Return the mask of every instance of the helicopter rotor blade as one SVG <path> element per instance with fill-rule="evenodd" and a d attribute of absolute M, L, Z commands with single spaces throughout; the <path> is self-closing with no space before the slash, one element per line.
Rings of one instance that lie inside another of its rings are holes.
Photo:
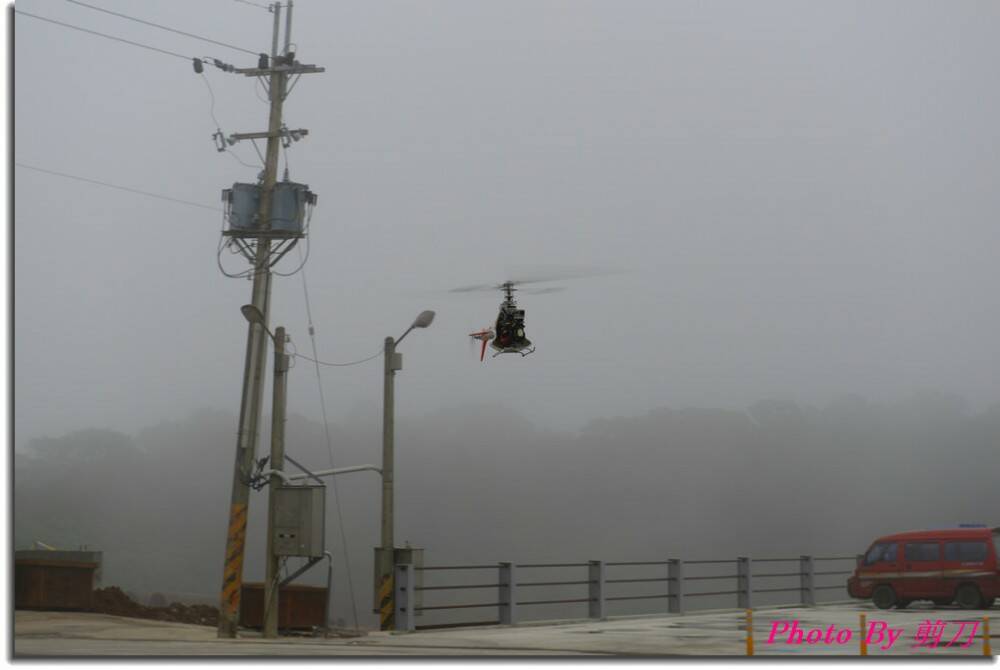
<path fill-rule="evenodd" d="M 484 338 L 482 341 L 480 357 L 480 361 L 483 362 L 488 341 Z"/>
<path fill-rule="evenodd" d="M 622 272 L 618 270 L 596 267 L 564 267 L 562 268 L 550 268 L 539 271 L 522 270 L 510 273 L 506 281 L 495 284 L 478 284 L 454 288 L 449 292 L 456 293 L 503 290 L 508 283 L 512 287 L 524 284 L 538 283 L 561 280 L 614 275 Z"/>
<path fill-rule="evenodd" d="M 525 289 L 521 292 L 528 295 L 540 295 L 564 291 L 567 289 L 564 287 L 545 287 L 547 288 L 533 289 Z"/>
<path fill-rule="evenodd" d="M 516 285 L 554 281 L 568 279 L 575 279 L 610 275 L 619 273 L 618 271 L 594 266 L 554 267 L 535 269 L 521 268 L 510 273 L 510 282 Z"/>
<path fill-rule="evenodd" d="M 480 284 L 474 285 L 451 289 L 449 292 L 456 293 L 484 291 L 490 291 L 494 290 L 498 287 L 493 284 Z"/>

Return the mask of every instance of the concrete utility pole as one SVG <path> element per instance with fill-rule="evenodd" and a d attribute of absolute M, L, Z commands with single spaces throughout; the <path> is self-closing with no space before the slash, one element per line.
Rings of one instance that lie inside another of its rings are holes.
<path fill-rule="evenodd" d="M 395 340 L 391 337 L 386 337 L 384 345 L 383 439 L 382 457 L 381 546 L 377 600 L 379 610 L 380 630 L 390 630 L 394 628 L 393 576 L 394 566 L 394 502 L 393 498 L 394 474 L 394 376 L 396 371 L 402 369 L 402 356 L 395 351 Z"/>
<path fill-rule="evenodd" d="M 287 71 L 278 69 L 278 42 L 281 14 L 281 3 L 273 3 L 274 19 L 270 74 L 270 112 L 265 163 L 260 195 L 259 223 L 262 234 L 257 237 L 251 304 L 263 315 L 263 323 L 249 323 L 236 455 L 231 499 L 219 617 L 218 637 L 235 638 L 238 627 L 249 496 L 249 482 L 254 466 L 258 434 L 258 424 L 263 391 L 263 370 L 266 358 L 265 334 L 268 321 L 271 286 L 270 258 L 271 242 L 269 238 L 272 194 L 276 182 Z"/>
<path fill-rule="evenodd" d="M 402 355 L 396 352 L 396 347 L 414 328 L 427 328 L 433 321 L 436 312 L 425 309 L 397 341 L 388 336 L 384 343 L 383 443 L 382 458 L 382 469 L 381 549 L 377 566 L 376 599 L 380 622 L 380 630 L 395 630 L 394 575 L 395 558 L 394 537 L 394 380 L 395 372 L 402 369 Z"/>
<path fill-rule="evenodd" d="M 284 471 L 284 438 L 286 418 L 287 376 L 289 358 L 285 353 L 285 328 L 277 327 L 274 336 L 274 368 L 272 421 L 270 459 L 271 470 Z M 275 489 L 284 484 L 278 474 L 271 474 L 270 481 L 267 532 L 267 558 L 265 578 L 264 608 L 265 612 L 263 634 L 265 638 L 274 638 L 278 636 L 279 603 L 279 556 L 274 553 L 274 530 L 276 507 Z"/>

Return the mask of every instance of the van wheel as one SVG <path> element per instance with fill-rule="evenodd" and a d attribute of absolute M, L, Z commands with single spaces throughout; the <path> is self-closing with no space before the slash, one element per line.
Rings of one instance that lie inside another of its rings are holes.
<path fill-rule="evenodd" d="M 984 600 L 980 591 L 975 585 L 969 584 L 964 584 L 957 589 L 955 599 L 956 603 L 963 609 L 976 609 L 982 607 Z"/>
<path fill-rule="evenodd" d="M 897 597 L 895 592 L 889 585 L 880 585 L 874 589 L 872 596 L 872 602 L 877 608 L 885 610 L 892 608 L 897 602 Z"/>

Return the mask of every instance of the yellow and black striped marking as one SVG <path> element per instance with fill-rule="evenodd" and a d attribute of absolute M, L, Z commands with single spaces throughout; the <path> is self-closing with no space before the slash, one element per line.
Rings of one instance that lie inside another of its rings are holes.
<path fill-rule="evenodd" d="M 247 505 L 238 503 L 231 506 L 230 522 L 228 531 L 223 586 L 221 597 L 221 607 L 223 616 L 235 620 L 238 614 L 242 581 L 242 573 L 247 524 Z"/>
<path fill-rule="evenodd" d="M 378 592 L 379 611 L 380 621 L 380 630 L 394 630 L 394 611 L 395 607 L 393 589 L 394 591 L 394 580 L 391 574 L 382 577 Z"/>
<path fill-rule="evenodd" d="M 754 648 L 753 625 L 753 613 L 752 609 L 746 609 L 745 615 L 746 621 L 746 637 L 745 641 L 746 645 L 746 656 L 753 656 L 755 652 Z"/>

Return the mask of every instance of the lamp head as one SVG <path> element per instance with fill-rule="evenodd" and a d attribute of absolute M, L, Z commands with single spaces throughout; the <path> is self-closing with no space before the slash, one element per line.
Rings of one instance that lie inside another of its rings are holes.
<path fill-rule="evenodd" d="M 264 324 L 264 318 L 259 308 L 251 304 L 244 304 L 240 309 L 246 320 L 251 323 Z"/>
<path fill-rule="evenodd" d="M 411 328 L 425 328 L 431 325 L 435 316 L 435 312 L 432 310 L 425 310 L 420 313 L 414 321 Z"/>

